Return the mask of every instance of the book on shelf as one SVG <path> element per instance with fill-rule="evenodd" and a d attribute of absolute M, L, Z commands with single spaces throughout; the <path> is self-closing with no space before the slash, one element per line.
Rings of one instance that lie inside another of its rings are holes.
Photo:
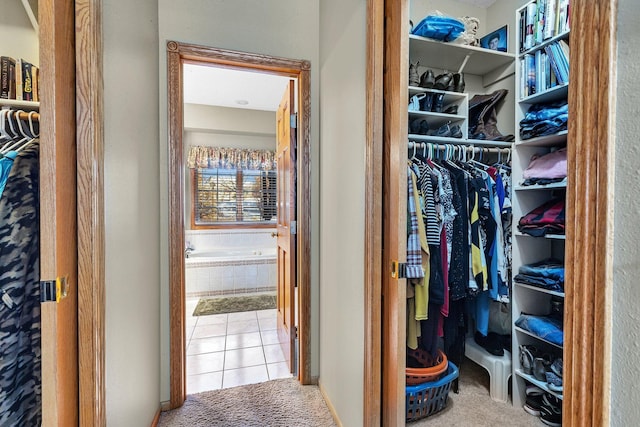
<path fill-rule="evenodd" d="M 553 37 L 557 34 L 557 23 L 556 14 L 558 6 L 557 0 L 546 0 L 545 19 L 545 25 L 543 33 L 543 41 Z"/>
<path fill-rule="evenodd" d="M 569 30 L 569 0 L 533 0 L 520 10 L 520 15 L 518 20 L 519 30 L 519 43 L 520 52 L 523 53 L 537 45 L 541 44 L 545 41 Z"/>
<path fill-rule="evenodd" d="M 34 65 L 33 64 L 31 69 L 32 73 L 32 88 L 33 100 L 34 102 L 38 102 L 40 101 L 39 92 L 39 68 Z"/>
<path fill-rule="evenodd" d="M 535 32 L 534 30 L 535 35 L 534 40 L 535 38 L 535 45 L 542 43 L 546 20 L 545 16 L 546 8 L 545 4 L 547 0 L 537 0 L 536 9 Z"/>
<path fill-rule="evenodd" d="M 16 62 L 14 58 L 7 56 L 0 56 L 0 98 L 7 99 L 15 99 L 15 68 Z"/>
<path fill-rule="evenodd" d="M 16 67 L 15 78 L 14 76 L 15 81 L 16 91 L 14 99 L 19 100 L 23 100 L 23 74 L 24 70 L 23 65 L 24 60 L 20 58 L 16 58 Z"/>
<path fill-rule="evenodd" d="M 531 48 L 535 45 L 535 35 L 536 11 L 537 6 L 535 2 L 531 2 L 533 3 L 528 4 L 525 12 L 525 40 L 524 49 L 525 51 Z"/>
<path fill-rule="evenodd" d="M 33 97 L 32 70 L 33 65 L 25 60 L 22 60 L 22 95 L 23 95 L 22 99 L 26 101 L 33 101 Z"/>

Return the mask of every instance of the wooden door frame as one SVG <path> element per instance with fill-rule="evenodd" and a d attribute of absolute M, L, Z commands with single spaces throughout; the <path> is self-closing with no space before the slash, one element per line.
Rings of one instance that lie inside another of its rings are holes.
<path fill-rule="evenodd" d="M 613 199 L 615 131 L 617 0 L 573 0 L 571 11 L 570 66 L 569 109 L 572 117 L 569 124 L 568 173 L 566 219 L 565 359 L 563 424 L 567 426 L 600 426 L 609 424 L 611 401 L 611 338 L 612 316 Z M 369 129 L 367 136 L 367 177 L 377 178 L 376 170 L 395 161 L 392 157 L 401 150 L 406 138 L 406 103 L 400 102 L 406 95 L 408 65 L 403 54 L 408 24 L 408 0 L 369 0 L 367 9 L 368 35 L 368 68 L 381 66 L 375 58 L 385 58 L 383 98 L 378 97 L 380 69 L 367 79 L 367 119 L 369 124 L 384 111 L 384 136 L 375 129 Z M 395 426 L 404 424 L 404 405 L 397 405 L 394 385 L 381 384 L 379 367 L 383 364 L 381 343 L 399 342 L 394 336 L 383 335 L 383 324 L 395 319 L 378 318 L 383 309 L 378 293 L 380 281 L 385 286 L 395 286 L 397 281 L 391 281 L 389 251 L 383 254 L 379 241 L 372 235 L 387 218 L 387 206 L 399 197 L 391 193 L 393 183 L 370 178 L 366 197 L 367 215 L 365 253 L 372 254 L 372 259 L 382 259 L 380 272 L 366 263 L 365 320 L 373 321 L 365 332 L 365 361 L 373 361 L 365 363 L 364 412 L 365 425 Z M 384 33 L 385 45 L 371 35 Z M 380 146 L 384 151 L 384 159 L 379 160 Z M 387 12 L 380 7 L 380 2 L 384 2 Z"/>
<path fill-rule="evenodd" d="M 170 317 L 170 408 L 176 408 L 182 405 L 186 397 L 185 332 L 184 328 L 185 316 L 184 265 L 184 173 L 183 132 L 183 63 L 188 62 L 270 73 L 296 78 L 298 82 L 297 96 L 298 124 L 297 167 L 298 187 L 297 279 L 298 295 L 298 335 L 299 339 L 298 378 L 302 384 L 310 384 L 316 381 L 311 375 L 310 345 L 311 341 L 311 302 L 310 295 L 311 275 L 310 178 L 310 62 L 305 60 L 296 60 L 184 43 L 173 41 L 167 41 L 168 110 L 169 212 L 169 257 Z"/>
<path fill-rule="evenodd" d="M 80 426 L 106 426 L 105 331 L 105 279 L 104 172 L 104 131 L 102 13 L 102 2 L 98 0 L 75 0 L 75 38 L 77 180 L 78 262 L 78 284 L 79 396 L 78 405 Z M 69 46 L 58 46 L 64 50 Z"/>

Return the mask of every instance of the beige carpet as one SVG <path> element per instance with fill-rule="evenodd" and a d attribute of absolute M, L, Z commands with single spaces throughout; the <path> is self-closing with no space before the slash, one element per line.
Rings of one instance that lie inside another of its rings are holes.
<path fill-rule="evenodd" d="M 206 427 L 210 426 L 231 427 L 331 427 L 336 426 L 317 386 L 302 386 L 294 379 L 282 379 L 259 384 L 238 387 L 190 395 L 182 408 L 162 413 L 158 427 Z M 460 394 L 450 392 L 447 407 L 443 410 L 429 417 L 408 423 L 409 427 L 428 426 L 453 426 L 468 427 L 501 426 L 518 427 L 545 426 L 539 419 L 528 414 L 521 407 L 514 407 L 510 404 L 495 402 L 489 396 L 489 377 L 485 370 L 469 360 L 465 360 L 460 378 Z"/>

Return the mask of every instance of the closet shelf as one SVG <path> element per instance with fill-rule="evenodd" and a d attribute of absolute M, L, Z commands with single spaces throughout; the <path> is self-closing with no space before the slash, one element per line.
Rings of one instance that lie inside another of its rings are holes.
<path fill-rule="evenodd" d="M 0 108 L 9 107 L 9 108 L 20 109 L 27 111 L 39 111 L 39 102 L 18 100 L 12 99 L 0 99 Z"/>
<path fill-rule="evenodd" d="M 444 103 L 452 102 L 452 100 L 462 100 L 467 97 L 466 93 L 454 92 L 435 89 L 430 88 L 426 88 L 415 86 L 408 86 L 408 90 L 409 96 L 411 96 L 422 93 L 444 93 Z"/>
<path fill-rule="evenodd" d="M 518 185 L 514 187 L 514 191 L 523 191 L 540 190 L 567 189 L 567 181 L 562 182 L 553 183 L 545 185 L 529 185 L 531 186 Z"/>
<path fill-rule="evenodd" d="M 518 102 L 521 104 L 532 104 L 549 102 L 562 99 L 566 99 L 568 95 L 568 83 L 563 85 L 555 86 L 543 92 L 537 93 L 523 98 Z"/>
<path fill-rule="evenodd" d="M 446 144 L 461 145 L 468 145 L 481 146 L 494 147 L 511 148 L 511 143 L 509 142 L 490 141 L 460 138 L 440 137 L 435 136 L 412 134 L 408 135 L 409 140 L 412 140 L 420 142 L 430 142 Z"/>
<path fill-rule="evenodd" d="M 529 49 L 519 54 L 518 57 L 521 58 L 528 54 L 531 54 L 538 50 L 542 49 L 546 46 L 552 43 L 560 40 L 564 40 L 569 38 L 570 31 L 567 31 L 548 39 L 541 43 L 536 45 Z"/>
<path fill-rule="evenodd" d="M 436 118 L 441 120 L 445 123 L 450 120 L 451 122 L 466 120 L 466 116 L 454 114 L 448 114 L 435 112 L 423 111 L 409 111 L 408 113 L 409 117 L 427 117 Z"/>
<path fill-rule="evenodd" d="M 532 236 L 528 234 L 520 232 L 514 232 L 514 235 L 518 237 L 527 237 L 539 239 L 539 238 L 543 238 L 555 240 L 566 240 L 566 236 L 565 235 L 555 234 L 547 234 L 543 236 L 540 237 Z"/>
<path fill-rule="evenodd" d="M 514 285 L 518 286 L 519 287 L 524 288 L 543 293 L 547 294 L 564 298 L 565 294 L 562 292 L 553 291 L 538 287 L 514 281 Z"/>
<path fill-rule="evenodd" d="M 415 35 L 409 35 L 409 57 L 414 61 L 419 60 L 422 66 L 436 66 L 440 69 L 457 72 L 467 56 L 469 54 L 469 59 L 465 66 L 463 72 L 476 75 L 484 75 L 501 67 L 506 67 L 512 65 L 515 59 L 515 54 L 497 51 L 479 47 L 442 42 L 433 40 Z"/>
<path fill-rule="evenodd" d="M 541 381 L 537 379 L 532 375 L 527 374 L 519 369 L 515 370 L 516 375 L 520 376 L 529 382 L 539 387 L 549 393 L 553 395 L 562 400 L 563 399 L 563 395 L 557 392 L 550 390 L 546 382 Z"/>
<path fill-rule="evenodd" d="M 520 141 L 515 144 L 517 146 L 538 146 L 542 147 L 555 146 L 560 145 L 564 143 L 566 144 L 568 132 L 566 130 L 555 134 L 542 136 L 525 140 Z"/>
<path fill-rule="evenodd" d="M 514 329 L 519 332 L 529 336 L 543 342 L 553 346 L 557 348 L 562 349 L 562 346 L 558 345 L 547 340 L 528 331 L 517 326 L 514 326 Z"/>

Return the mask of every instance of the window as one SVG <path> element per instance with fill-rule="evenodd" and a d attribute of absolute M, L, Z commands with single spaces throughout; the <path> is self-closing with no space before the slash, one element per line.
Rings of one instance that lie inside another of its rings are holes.
<path fill-rule="evenodd" d="M 267 171 L 255 170 L 227 169 L 214 168 L 216 169 L 193 169 L 193 203 L 192 216 L 195 226 L 215 226 L 227 224 L 262 225 L 272 227 L 276 220 L 276 170 Z"/>

